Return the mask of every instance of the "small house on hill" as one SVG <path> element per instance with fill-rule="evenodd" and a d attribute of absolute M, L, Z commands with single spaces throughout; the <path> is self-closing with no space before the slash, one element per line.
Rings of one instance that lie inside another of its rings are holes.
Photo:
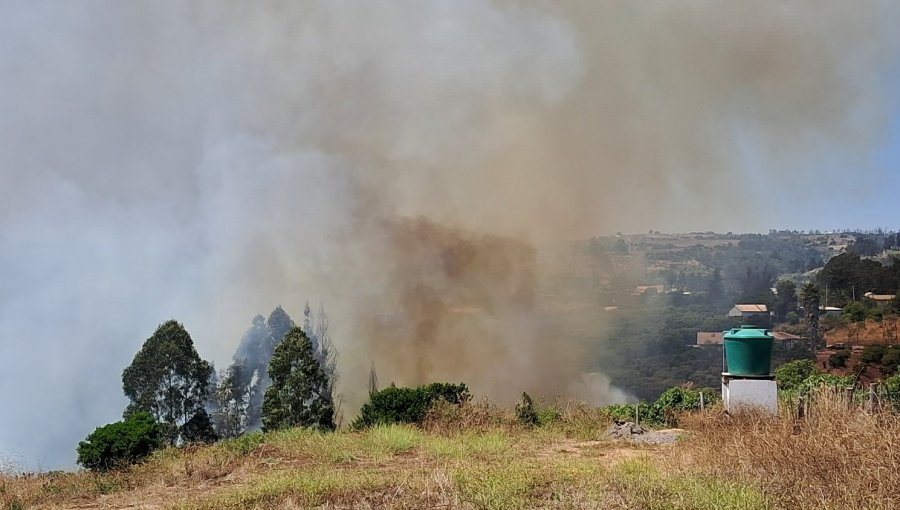
<path fill-rule="evenodd" d="M 838 307 L 828 306 L 819 306 L 820 317 L 837 317 L 839 318 L 842 314 L 842 308 Z"/>
<path fill-rule="evenodd" d="M 722 345 L 724 341 L 723 332 L 697 332 L 697 340 L 696 344 L 699 346 L 705 346 Z"/>
<path fill-rule="evenodd" d="M 889 304 L 896 296 L 892 294 L 876 294 L 872 292 L 868 292 L 864 294 L 864 297 L 874 302 L 878 306 L 885 306 Z"/>
<path fill-rule="evenodd" d="M 769 312 L 765 304 L 737 304 L 726 314 L 730 317 L 740 317 L 744 319 L 759 318 L 769 318 Z"/>
<path fill-rule="evenodd" d="M 698 332 L 696 344 L 698 346 L 721 346 L 724 342 L 724 332 Z M 781 344 L 793 345 L 798 342 L 803 340 L 803 337 L 781 331 L 771 331 L 770 333 L 774 338 L 775 342 Z"/>

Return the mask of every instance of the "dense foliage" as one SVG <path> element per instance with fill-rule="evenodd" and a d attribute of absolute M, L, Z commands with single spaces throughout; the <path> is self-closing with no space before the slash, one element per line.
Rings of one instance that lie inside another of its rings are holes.
<path fill-rule="evenodd" d="M 334 410 L 330 397 L 330 389 L 327 377 L 316 357 L 310 339 L 301 328 L 294 327 L 288 333 L 274 351 L 268 371 L 273 383 L 266 390 L 262 410 L 263 430 L 272 430 L 296 426 L 311 427 L 327 430 L 334 430 Z"/>
<path fill-rule="evenodd" d="M 371 393 L 369 402 L 363 406 L 358 416 L 351 426 L 358 429 L 380 424 L 405 423 L 421 423 L 430 407 L 435 401 L 442 400 L 452 404 L 463 404 L 472 397 L 465 384 L 434 383 L 414 388 L 399 388 L 393 386 Z"/>
<path fill-rule="evenodd" d="M 845 253 L 836 256 L 829 260 L 818 276 L 820 287 L 829 287 L 829 304 L 841 306 L 847 303 L 855 297 L 859 298 L 866 292 L 871 291 L 882 294 L 886 293 L 891 294 L 896 293 L 900 284 L 900 267 L 896 256 L 890 265 L 885 265 L 875 260 L 864 258 L 852 253 Z"/>
<path fill-rule="evenodd" d="M 779 389 L 784 390 L 792 390 L 797 388 L 806 380 L 811 376 L 820 372 L 816 366 L 815 362 L 809 359 L 800 359 L 785 363 L 777 367 L 775 371 L 775 376 Z"/>
<path fill-rule="evenodd" d="M 205 413 L 204 405 L 208 397 L 210 380 L 213 373 L 212 365 L 200 358 L 188 333 L 180 323 L 171 320 L 160 325 L 152 336 L 147 339 L 131 364 L 123 371 L 122 378 L 124 392 L 131 402 L 125 412 L 126 417 L 140 411 L 149 413 L 159 422 L 165 425 L 167 438 L 172 443 L 177 442 L 179 428 L 200 413 Z"/>
<path fill-rule="evenodd" d="M 93 470 L 107 470 L 136 462 L 146 457 L 163 444 L 162 431 L 153 416 L 146 412 L 134 412 L 126 420 L 99 427 L 92 432 L 84 441 L 80 442 L 77 448 L 77 462 L 84 467 Z"/>
<path fill-rule="evenodd" d="M 707 406 L 713 404 L 719 400 L 719 392 L 711 388 L 705 388 L 701 389 L 685 387 L 672 387 L 662 393 L 656 401 L 651 403 L 643 402 L 635 404 L 618 404 L 607 406 L 604 410 L 606 414 L 612 418 L 622 421 L 639 421 L 646 424 L 655 425 L 666 425 L 673 426 L 677 424 L 678 414 L 689 411 L 701 410 L 701 394 L 703 405 Z"/>

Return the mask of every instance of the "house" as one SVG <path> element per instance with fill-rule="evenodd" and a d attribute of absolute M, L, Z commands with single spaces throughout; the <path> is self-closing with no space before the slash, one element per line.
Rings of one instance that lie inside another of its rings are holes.
<path fill-rule="evenodd" d="M 773 336 L 776 343 L 789 346 L 793 346 L 804 339 L 803 337 L 781 331 L 773 331 L 769 333 Z"/>
<path fill-rule="evenodd" d="M 696 344 L 699 346 L 707 346 L 722 345 L 724 340 L 723 335 L 725 334 L 722 332 L 697 332 L 697 340 Z"/>
<path fill-rule="evenodd" d="M 737 304 L 727 313 L 728 317 L 740 317 L 744 319 L 757 318 L 769 319 L 769 312 L 765 304 Z"/>
<path fill-rule="evenodd" d="M 864 297 L 874 302 L 879 307 L 888 305 L 894 298 L 895 300 L 895 295 L 889 294 L 876 294 L 872 292 L 868 292 L 864 294 Z"/>
<path fill-rule="evenodd" d="M 842 314 L 842 308 L 838 307 L 828 306 L 819 306 L 820 318 L 832 317 L 839 318 Z"/>
<path fill-rule="evenodd" d="M 642 295 L 646 294 L 650 295 L 661 294 L 665 291 L 665 285 L 642 285 L 636 287 L 632 294 L 635 295 Z"/>
<path fill-rule="evenodd" d="M 698 332 L 696 345 L 701 346 L 721 346 L 724 342 L 724 332 Z M 776 343 L 792 345 L 799 341 L 803 340 L 803 337 L 781 331 L 768 331 L 773 336 Z"/>

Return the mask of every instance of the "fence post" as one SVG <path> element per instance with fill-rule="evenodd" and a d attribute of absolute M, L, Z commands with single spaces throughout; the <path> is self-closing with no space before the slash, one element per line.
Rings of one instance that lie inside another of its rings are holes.
<path fill-rule="evenodd" d="M 876 409 L 876 394 L 875 383 L 870 383 L 869 387 L 868 410 L 869 413 L 874 413 Z"/>
<path fill-rule="evenodd" d="M 638 425 L 639 425 L 639 403 L 636 403 L 635 406 L 635 424 Z"/>
<path fill-rule="evenodd" d="M 702 390 L 700 392 L 700 409 L 702 412 L 705 408 L 704 401 L 704 394 Z"/>

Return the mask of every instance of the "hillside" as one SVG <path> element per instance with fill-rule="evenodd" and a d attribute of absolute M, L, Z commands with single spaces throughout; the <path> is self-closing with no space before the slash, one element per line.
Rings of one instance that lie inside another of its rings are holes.
<path fill-rule="evenodd" d="M 900 427 L 896 420 L 864 413 L 833 395 L 817 399 L 816 412 L 799 421 L 787 406 L 779 419 L 760 419 L 754 416 L 731 418 L 713 410 L 681 418 L 682 440 L 673 445 L 645 445 L 611 439 L 606 433 L 608 423 L 597 410 L 572 405 L 561 408 L 559 417 L 536 429 L 517 426 L 510 412 L 476 405 L 429 423 L 424 429 L 388 425 L 361 432 L 319 433 L 301 429 L 246 436 L 207 447 L 163 450 L 146 462 L 125 471 L 102 474 L 83 472 L 0 477 L 0 501 L 5 509 L 90 509 L 397 508 L 499 509 L 516 508 L 587 509 L 701 509 L 895 508 L 900 499 Z"/>

